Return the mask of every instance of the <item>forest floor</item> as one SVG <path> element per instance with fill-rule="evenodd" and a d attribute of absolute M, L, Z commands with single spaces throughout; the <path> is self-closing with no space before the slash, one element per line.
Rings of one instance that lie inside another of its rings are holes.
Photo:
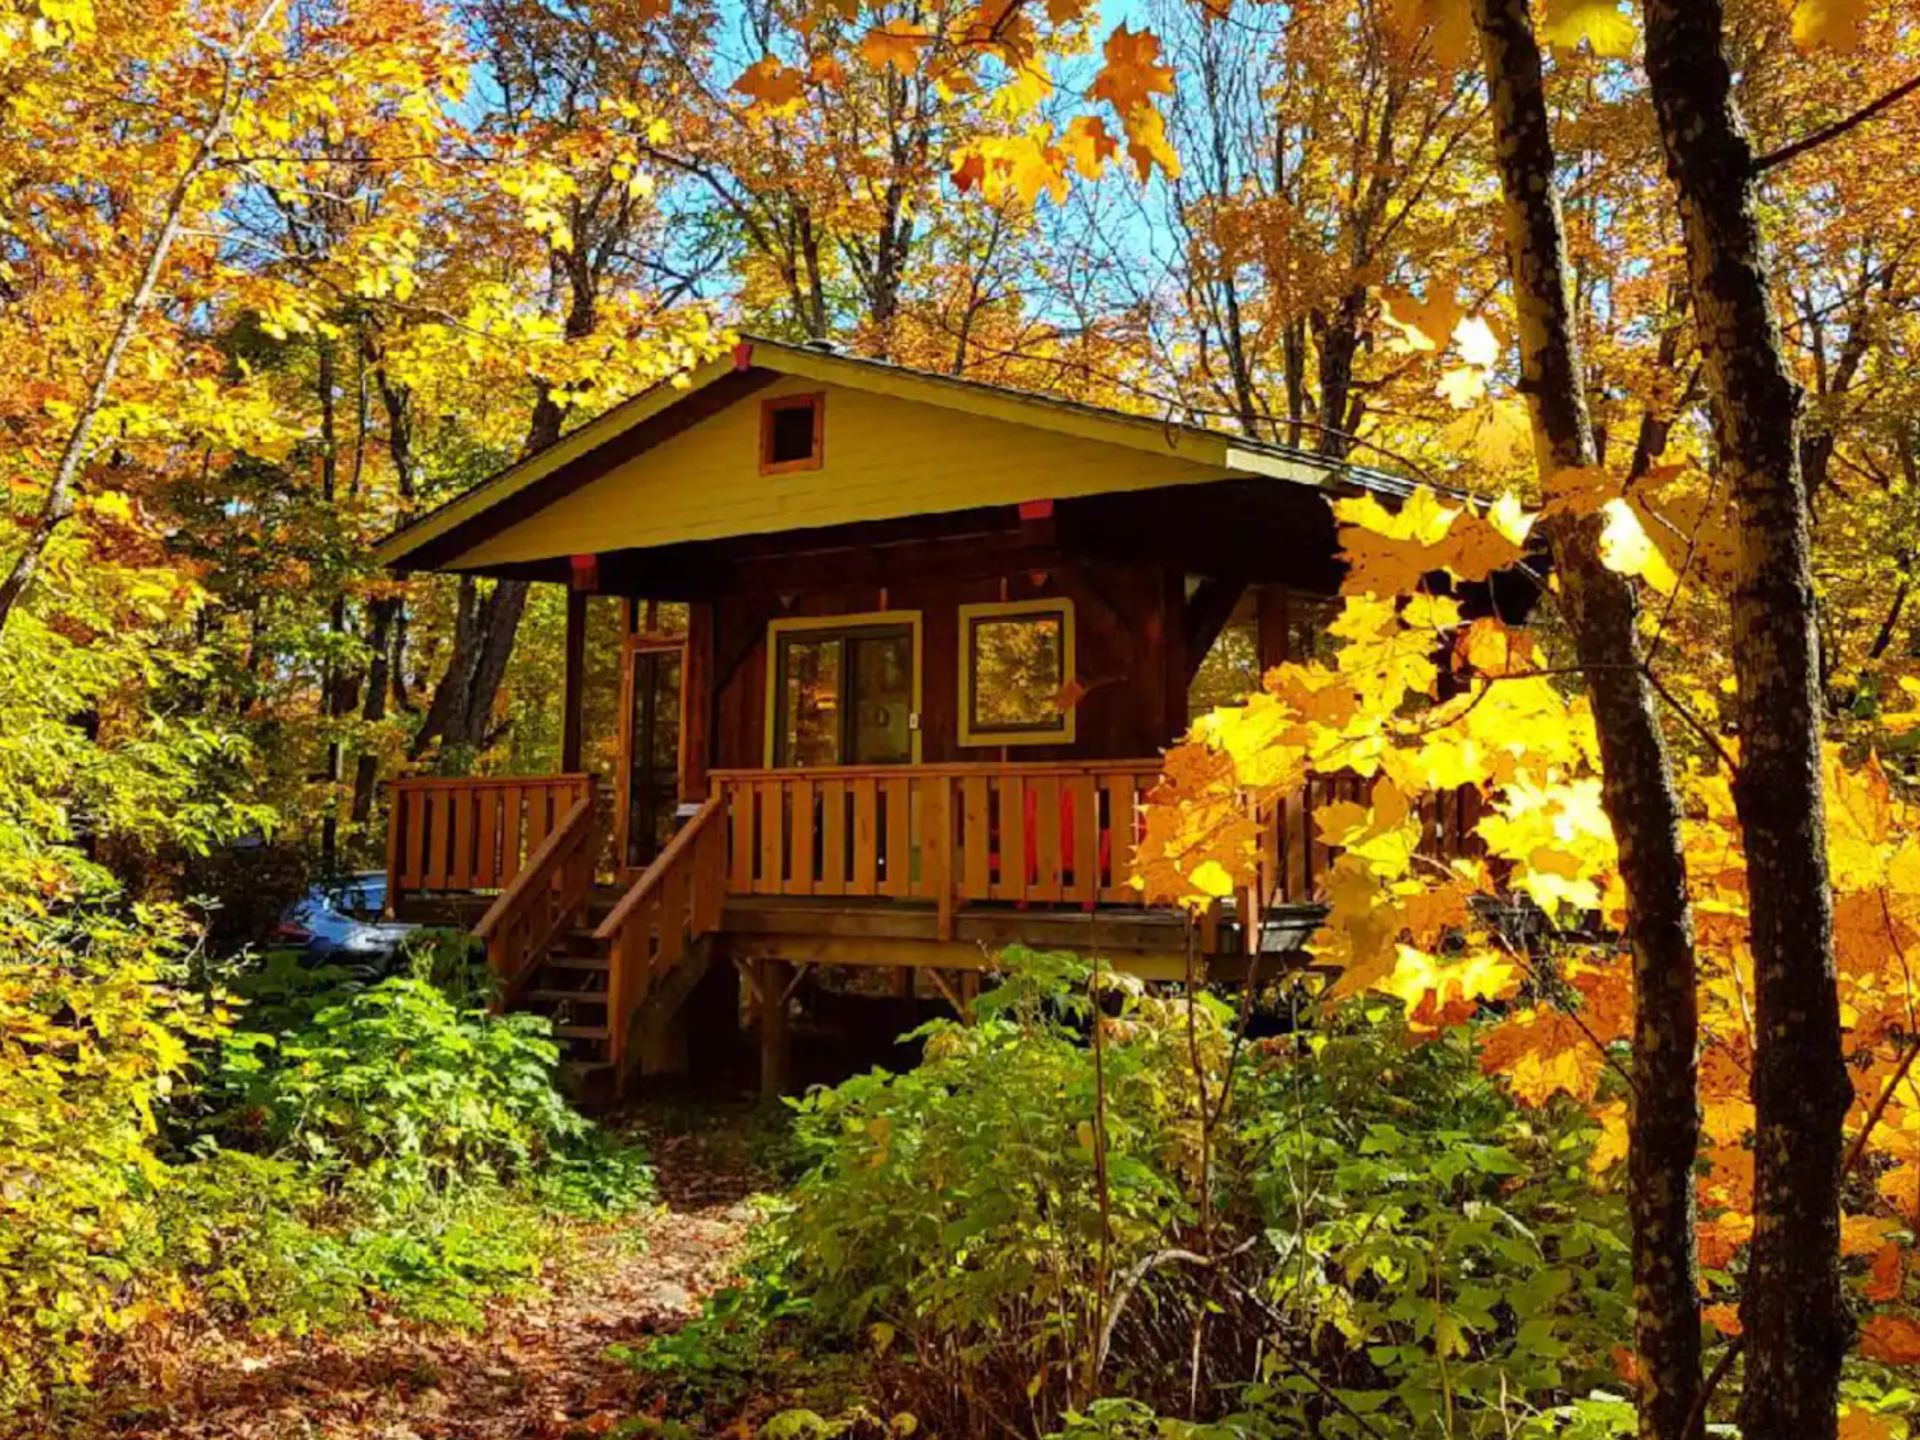
<path fill-rule="evenodd" d="M 569 1255 L 549 1269 L 538 1295 L 496 1303 L 483 1330 L 470 1332 L 392 1322 L 349 1333 L 294 1340 L 220 1331 L 162 1337 L 129 1350 L 85 1417 L 67 1435 L 75 1440 L 486 1440 L 562 1440 L 606 1434 L 619 1420 L 649 1412 L 651 1378 L 607 1355 L 612 1345 L 634 1345 L 682 1326 L 732 1273 L 754 1214 L 749 1197 L 773 1182 L 754 1156 L 755 1112 L 746 1105 L 665 1106 L 633 1117 L 652 1153 L 662 1202 L 656 1211 L 615 1226 L 582 1228 Z"/>

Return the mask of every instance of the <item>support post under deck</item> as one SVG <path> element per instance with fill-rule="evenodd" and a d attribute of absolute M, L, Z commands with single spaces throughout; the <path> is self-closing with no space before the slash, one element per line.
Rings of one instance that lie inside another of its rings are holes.
<path fill-rule="evenodd" d="M 761 1091 L 764 1098 L 777 1098 L 791 1087 L 791 1040 L 788 1005 L 788 990 L 792 973 L 792 965 L 782 960 L 759 959 L 755 962 L 759 1026 Z"/>

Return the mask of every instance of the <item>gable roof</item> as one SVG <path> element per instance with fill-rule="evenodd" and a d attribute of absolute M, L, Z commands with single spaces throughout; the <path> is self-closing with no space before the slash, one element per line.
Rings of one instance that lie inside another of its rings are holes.
<path fill-rule="evenodd" d="M 1366 490 L 1401 498 L 1415 487 L 1402 477 L 1195 425 L 1160 420 L 977 381 L 940 375 L 824 348 L 749 337 L 725 355 L 637 395 L 396 531 L 375 547 L 378 562 L 405 570 L 464 568 L 526 558 L 496 538 L 767 387 L 799 380 L 947 415 L 945 435 L 965 447 L 972 434 L 952 429 L 955 417 L 982 432 L 1014 425 L 1039 438 L 1086 452 L 1067 493 L 1085 495 L 1187 482 L 1197 477 L 1265 478 L 1316 489 Z M 955 506 L 934 502 L 926 506 L 870 485 L 836 499 L 835 519 L 876 518 Z M 993 503 L 1063 496 L 1044 471 L 1009 482 L 1035 492 L 986 496 Z M 554 527 L 542 544 L 605 549 L 579 521 Z M 797 512 L 791 520 L 739 519 L 740 530 L 707 528 L 708 535 L 804 527 L 817 521 Z"/>

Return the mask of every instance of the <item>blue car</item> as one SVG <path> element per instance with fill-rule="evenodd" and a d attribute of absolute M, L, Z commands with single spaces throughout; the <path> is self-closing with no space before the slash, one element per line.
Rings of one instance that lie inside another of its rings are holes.
<path fill-rule="evenodd" d="M 277 946 L 297 947 L 314 958 L 373 969 L 385 969 L 393 963 L 405 938 L 419 929 L 418 925 L 382 919 L 386 901 L 387 877 L 382 871 L 355 874 L 335 882 L 316 885 L 286 909 L 272 932 L 271 941 Z"/>

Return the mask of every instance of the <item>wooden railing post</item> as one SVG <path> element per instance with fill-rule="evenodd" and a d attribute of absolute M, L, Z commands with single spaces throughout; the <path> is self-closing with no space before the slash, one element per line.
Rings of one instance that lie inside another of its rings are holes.
<path fill-rule="evenodd" d="M 936 937 L 943 942 L 953 939 L 955 900 L 954 856 L 953 779 L 950 775 L 936 775 L 927 780 L 922 798 L 923 835 L 933 842 L 923 846 L 924 881 L 936 899 Z"/>
<path fill-rule="evenodd" d="M 404 831 L 404 793 L 389 783 L 387 796 L 389 807 L 387 844 L 386 884 L 384 913 L 390 917 L 397 915 L 397 907 L 401 892 L 401 860 Z"/>

